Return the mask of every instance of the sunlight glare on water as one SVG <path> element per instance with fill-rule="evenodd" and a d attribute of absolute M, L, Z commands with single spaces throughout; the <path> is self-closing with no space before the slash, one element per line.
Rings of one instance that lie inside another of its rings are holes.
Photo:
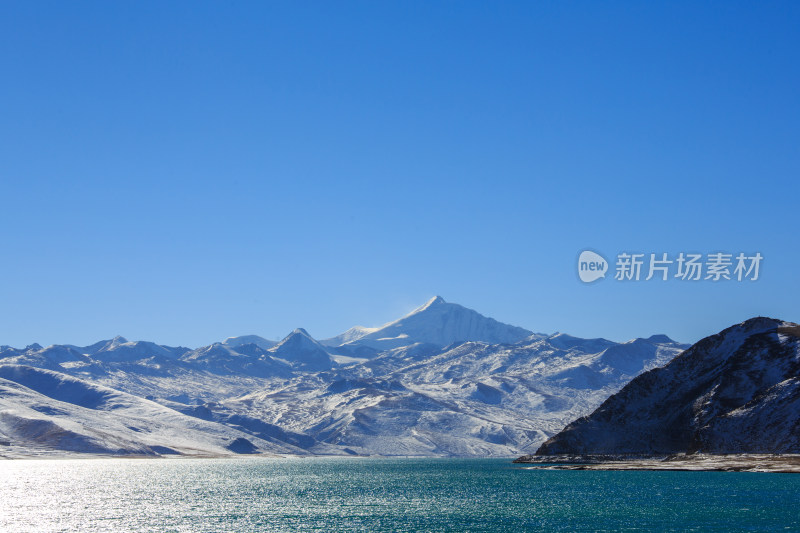
<path fill-rule="evenodd" d="M 608 472 L 531 470 L 504 460 L 333 458 L 244 458 L 228 459 L 158 459 L 24 460 L 0 462 L 0 531 L 429 531 L 487 531 L 510 532 L 529 530 L 580 531 L 767 531 L 800 529 L 796 500 L 800 494 L 800 475 L 699 472 Z"/>

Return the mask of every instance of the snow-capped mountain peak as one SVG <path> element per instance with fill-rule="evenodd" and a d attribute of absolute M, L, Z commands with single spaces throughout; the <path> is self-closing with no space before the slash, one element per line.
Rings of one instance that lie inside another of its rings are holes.
<path fill-rule="evenodd" d="M 430 308 L 441 305 L 447 303 L 442 297 L 437 295 L 429 300 L 424 304 L 407 315 L 407 317 L 424 311 Z"/>
<path fill-rule="evenodd" d="M 435 296 L 419 307 L 401 318 L 374 329 L 354 340 L 346 341 L 345 344 L 366 346 L 378 350 L 386 350 L 419 343 L 445 347 L 457 342 L 477 341 L 495 344 L 506 344 L 515 343 L 532 335 L 531 331 L 499 322 L 460 305 L 446 302 L 441 296 Z"/>
<path fill-rule="evenodd" d="M 291 334 L 284 339 L 284 341 L 289 338 L 295 336 L 300 336 L 311 341 L 316 342 L 310 334 L 303 328 L 296 328 Z"/>
<path fill-rule="evenodd" d="M 230 337 L 224 340 L 221 344 L 234 348 L 247 344 L 254 344 L 266 350 L 271 348 L 277 344 L 277 342 L 255 335 L 241 335 L 243 336 Z"/>
<path fill-rule="evenodd" d="M 297 328 L 280 342 L 269 350 L 273 356 L 289 362 L 298 368 L 320 370 L 331 367 L 331 358 L 324 346 L 309 335 L 305 329 L 301 328 Z"/>

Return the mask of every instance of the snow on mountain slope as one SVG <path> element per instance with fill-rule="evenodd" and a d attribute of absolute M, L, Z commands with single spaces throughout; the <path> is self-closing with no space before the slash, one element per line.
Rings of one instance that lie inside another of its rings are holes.
<path fill-rule="evenodd" d="M 60 450 L 87 453 L 151 455 L 158 454 L 230 454 L 240 452 L 283 453 L 297 453 L 302 451 L 290 445 L 270 442 L 222 425 L 187 416 L 153 402 L 52 371 L 17 365 L 0 365 L 0 431 L 10 447 L 42 451 Z"/>
<path fill-rule="evenodd" d="M 118 337 L 92 354 L 91 355 L 93 359 L 106 362 L 115 361 L 115 362 L 136 360 L 145 357 L 159 356 L 165 358 L 175 359 L 179 357 L 190 350 L 188 348 L 163 346 L 150 342 L 142 341 L 128 342 Z"/>
<path fill-rule="evenodd" d="M 285 387 L 273 389 L 265 393 L 257 393 L 223 403 L 219 408 L 235 412 L 245 410 L 251 416 L 311 437 L 318 441 L 363 454 L 398 455 L 492 455 L 509 456 L 517 448 L 507 442 L 502 422 L 489 421 L 478 415 L 448 404 L 435 397 L 409 390 L 397 381 L 347 379 L 315 381 L 310 377 Z M 536 431 L 508 420 L 509 429 L 522 433 Z M 526 440 L 536 435 L 522 435 Z"/>
<path fill-rule="evenodd" d="M 338 445 L 361 453 L 389 455 L 454 455 L 509 456 L 520 450 L 532 450 L 576 416 L 589 412 L 633 377 L 630 368 L 649 368 L 679 353 L 685 347 L 674 343 L 659 344 L 642 339 L 632 340 L 625 358 L 610 358 L 605 350 L 594 354 L 575 348 L 565 350 L 549 343 L 547 339 L 539 339 L 529 344 L 503 345 L 469 342 L 443 350 L 431 345 L 418 345 L 391 350 L 363 364 L 314 374 L 300 375 L 286 383 L 275 383 L 261 391 L 223 402 L 217 407 L 223 412 L 242 412 L 295 432 L 308 435 L 323 443 Z M 585 368 L 597 375 L 594 385 L 565 383 L 564 373 L 574 368 Z M 631 365 L 636 350 L 642 358 L 638 365 Z"/>
<path fill-rule="evenodd" d="M 245 336 L 230 337 L 224 340 L 221 344 L 234 348 L 247 344 L 254 344 L 265 350 L 269 349 L 276 345 L 276 341 L 266 339 L 257 335 L 243 335 Z"/>
<path fill-rule="evenodd" d="M 127 339 L 121 336 L 115 336 L 114 338 L 104 341 L 100 341 L 91 345 L 78 350 L 90 355 L 94 355 L 99 351 L 105 351 L 112 350 L 121 345 L 129 342 Z"/>
<path fill-rule="evenodd" d="M 181 356 L 180 360 L 196 368 L 207 370 L 215 374 L 230 375 L 245 375 L 259 377 L 265 377 L 289 374 L 290 366 L 269 356 L 268 351 L 255 344 L 240 344 L 236 348 L 218 342 L 213 345 L 193 350 Z"/>
<path fill-rule="evenodd" d="M 275 346 L 269 350 L 270 356 L 287 361 L 295 368 L 306 370 L 322 370 L 331 368 L 332 364 L 331 358 L 325 347 L 310 336 L 306 330 L 298 328 L 281 341 Z"/>
<path fill-rule="evenodd" d="M 363 329 L 358 333 L 366 333 L 348 343 L 372 347 L 381 351 L 417 343 L 426 343 L 444 347 L 456 342 L 481 341 L 495 344 L 519 342 L 533 333 L 522 328 L 501 323 L 457 304 L 445 302 L 443 298 L 436 296 L 406 316 L 367 333 Z"/>
<path fill-rule="evenodd" d="M 800 453 L 800 325 L 759 316 L 700 341 L 662 368 L 642 374 L 608 399 L 591 415 L 574 421 L 540 448 L 536 454 L 660 454 L 698 451 L 716 453 Z"/>
<path fill-rule="evenodd" d="M 322 345 L 333 347 L 356 341 L 378 330 L 380 328 L 369 328 L 361 326 L 355 326 L 334 337 L 319 341 Z"/>
<path fill-rule="evenodd" d="M 23 350 L 12 349 L 4 351 L 0 359 L 0 363 L 5 364 L 20 364 L 27 365 L 54 370 L 62 370 L 65 365 L 91 364 L 90 358 L 71 347 L 67 346 L 55 345 L 44 348 L 37 345 L 30 346 Z"/>
<path fill-rule="evenodd" d="M 117 349 L 126 350 L 127 340 L 119 342 L 103 341 L 95 352 L 106 346 L 105 355 L 98 359 L 91 355 L 81 354 L 73 347 L 59 345 L 43 348 L 37 345 L 20 350 L 11 348 L 0 352 L 0 364 L 25 365 L 57 371 L 100 385 L 106 386 L 140 396 L 160 400 L 177 401 L 193 404 L 217 401 L 228 397 L 241 395 L 261 387 L 271 379 L 284 380 L 291 369 L 287 364 L 273 359 L 262 349 L 254 345 L 241 345 L 234 349 L 217 344 L 186 352 L 177 359 L 158 348 L 153 350 L 143 349 L 140 353 L 117 357 L 107 355 Z M 142 343 L 137 346 L 148 348 L 152 343 Z"/>

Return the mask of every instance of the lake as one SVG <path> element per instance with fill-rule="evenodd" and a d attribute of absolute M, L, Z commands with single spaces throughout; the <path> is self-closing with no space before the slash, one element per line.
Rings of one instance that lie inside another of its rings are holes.
<path fill-rule="evenodd" d="M 720 472 L 572 471 L 533 470 L 506 460 L 343 458 L 277 458 L 246 457 L 218 459 L 80 459 L 0 461 L 0 531 L 189 531 L 324 531 L 451 532 L 588 531 L 800 531 L 800 475 Z"/>

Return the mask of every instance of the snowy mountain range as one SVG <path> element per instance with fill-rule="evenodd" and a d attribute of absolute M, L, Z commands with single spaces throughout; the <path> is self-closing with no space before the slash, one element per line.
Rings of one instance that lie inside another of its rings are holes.
<path fill-rule="evenodd" d="M 66 453 L 215 455 L 233 453 L 406 455 L 425 456 L 512 456 L 531 452 L 571 421 L 589 413 L 638 374 L 668 362 L 687 347 L 661 335 L 619 343 L 603 339 L 581 339 L 564 334 L 544 335 L 495 321 L 437 296 L 406 316 L 377 328 L 354 327 L 334 338 L 318 341 L 300 327 L 278 343 L 252 334 L 198 348 L 172 347 L 118 337 L 83 347 L 65 345 L 0 348 L 0 456 L 56 455 Z"/>
<path fill-rule="evenodd" d="M 578 419 L 550 439 L 537 451 L 537 455 L 570 454 L 590 455 L 617 454 L 645 455 L 700 452 L 713 453 L 800 453 L 800 325 L 759 316 L 699 341 L 665 366 L 642 374 L 609 398 L 591 415 Z"/>

